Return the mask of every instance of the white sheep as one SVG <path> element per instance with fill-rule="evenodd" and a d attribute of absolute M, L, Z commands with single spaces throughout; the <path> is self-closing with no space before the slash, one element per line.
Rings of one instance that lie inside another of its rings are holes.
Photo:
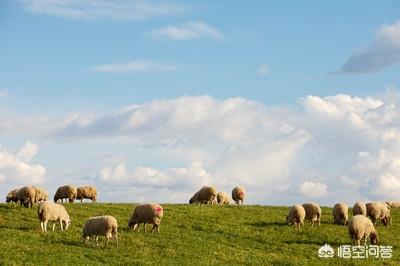
<path fill-rule="evenodd" d="M 400 201 L 386 201 L 386 202 L 390 207 L 391 208 L 400 208 Z"/>
<path fill-rule="evenodd" d="M 92 203 L 96 202 L 97 196 L 97 189 L 93 186 L 84 186 L 82 187 L 78 187 L 77 190 L 77 195 L 76 199 L 81 201 L 82 204 L 83 199 L 89 199 L 93 202 Z"/>
<path fill-rule="evenodd" d="M 217 194 L 217 190 L 213 187 L 207 186 L 203 186 L 200 190 L 195 193 L 189 201 L 190 204 L 198 203 L 202 204 L 204 203 L 209 204 L 213 204 L 215 201 Z"/>
<path fill-rule="evenodd" d="M 336 204 L 335 204 L 332 210 L 333 218 L 333 222 L 334 224 L 338 224 L 347 225 L 348 223 L 348 206 L 344 203 L 338 203 Z"/>
<path fill-rule="evenodd" d="M 36 195 L 36 190 L 31 186 L 24 186 L 17 191 L 17 201 L 19 201 L 21 205 L 32 208 L 33 207 L 33 203 L 35 203 Z"/>
<path fill-rule="evenodd" d="M 77 196 L 77 188 L 74 186 L 66 185 L 58 188 L 54 196 L 54 202 L 58 202 L 58 200 L 61 200 L 62 203 L 63 199 L 69 199 L 67 200 L 71 203 L 73 203 Z"/>
<path fill-rule="evenodd" d="M 295 229 L 298 228 L 296 229 L 300 230 L 300 227 L 304 225 L 305 214 L 305 210 L 303 206 L 298 204 L 296 205 L 295 205 L 290 209 L 288 214 L 286 217 L 286 223 L 290 225 L 293 224 Z"/>
<path fill-rule="evenodd" d="M 94 236 L 94 240 L 96 241 L 96 246 L 98 246 L 98 236 L 105 236 L 106 240 L 106 246 L 108 246 L 109 240 L 114 237 L 116 241 L 116 245 L 118 248 L 118 224 L 116 218 L 112 216 L 108 215 L 98 216 L 89 218 L 85 224 L 83 228 L 82 235 L 81 239 L 85 242 L 90 239 L 91 236 Z"/>
<path fill-rule="evenodd" d="M 315 203 L 304 203 L 302 206 L 304 207 L 306 214 L 306 215 L 305 219 L 310 220 L 313 227 L 314 223 L 318 223 L 318 226 L 320 226 L 321 214 L 321 209 L 319 205 Z"/>
<path fill-rule="evenodd" d="M 218 204 L 227 205 L 228 205 L 230 201 L 229 196 L 227 193 L 223 192 L 219 192 L 217 195 L 217 200 Z"/>
<path fill-rule="evenodd" d="M 237 205 L 243 205 L 243 202 L 246 195 L 245 189 L 242 187 L 238 186 L 238 187 L 233 188 L 232 193 L 232 197 L 233 201 L 235 201 Z"/>
<path fill-rule="evenodd" d="M 352 212 L 353 212 L 353 216 L 358 215 L 362 215 L 367 216 L 367 212 L 366 205 L 364 202 L 356 202 L 353 207 Z"/>
<path fill-rule="evenodd" d="M 376 221 L 380 221 L 383 225 L 392 224 L 392 221 L 390 215 L 390 208 L 385 204 L 387 203 L 378 202 L 374 202 L 372 203 L 368 203 L 366 204 L 367 212 L 367 216 L 370 217 L 371 221 L 375 224 Z"/>
<path fill-rule="evenodd" d="M 364 242 L 365 246 L 367 242 L 367 238 L 370 238 L 370 242 L 374 245 L 378 244 L 379 239 L 377 233 L 371 220 L 366 217 L 362 215 L 357 215 L 352 217 L 349 221 L 348 226 L 348 230 L 350 237 L 352 240 L 354 245 L 357 243 L 358 246 L 360 246 L 360 241 L 364 238 Z"/>
<path fill-rule="evenodd" d="M 159 226 L 161 222 L 161 220 L 163 216 L 163 207 L 158 204 L 143 204 L 136 206 L 128 222 L 128 227 L 132 228 L 133 226 L 133 230 L 139 232 L 139 227 L 142 222 L 144 225 L 144 232 L 146 232 L 146 223 L 154 225 L 152 231 L 153 233 L 156 229 L 158 233 L 159 231 Z"/>
<path fill-rule="evenodd" d="M 54 222 L 58 221 L 60 224 L 61 230 L 67 230 L 69 226 L 71 221 L 69 216 L 64 206 L 60 204 L 54 203 L 48 201 L 44 201 L 44 202 L 39 203 L 37 212 L 40 222 L 42 231 L 46 232 L 47 230 L 47 223 L 50 221 L 54 221 Z M 55 228 L 55 223 L 53 223 L 53 230 L 52 228 L 53 232 Z M 64 229 L 63 224 L 65 224 L 65 228 Z"/>
<path fill-rule="evenodd" d="M 42 188 L 37 187 L 33 187 L 35 190 L 35 202 L 47 201 L 48 199 L 48 192 Z"/>

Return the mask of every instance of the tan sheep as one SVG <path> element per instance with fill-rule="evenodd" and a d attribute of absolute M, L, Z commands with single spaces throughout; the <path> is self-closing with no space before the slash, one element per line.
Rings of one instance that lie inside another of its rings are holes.
<path fill-rule="evenodd" d="M 21 205 L 25 205 L 23 206 L 28 207 L 32 208 L 34 201 L 35 203 L 36 195 L 36 190 L 31 186 L 24 186 L 17 191 L 17 201 L 19 201 Z"/>
<path fill-rule="evenodd" d="M 300 230 L 301 226 L 305 225 L 304 224 L 305 215 L 305 210 L 303 206 L 298 204 L 296 205 L 295 205 L 290 209 L 288 214 L 286 217 L 286 223 L 290 225 L 294 224 L 294 228 Z"/>
<path fill-rule="evenodd" d="M 48 192 L 45 190 L 41 188 L 37 187 L 33 187 L 35 190 L 35 202 L 47 201 L 48 199 Z"/>
<path fill-rule="evenodd" d="M 77 195 L 76 199 L 81 201 L 82 204 L 83 199 L 89 199 L 93 202 L 92 203 L 96 202 L 97 196 L 97 189 L 93 186 L 84 186 L 82 187 L 78 187 L 77 190 Z"/>
<path fill-rule="evenodd" d="M 6 199 L 6 203 L 12 202 L 17 203 L 17 193 L 18 189 L 15 189 L 11 191 L 7 194 Z"/>
<path fill-rule="evenodd" d="M 347 225 L 348 223 L 348 206 L 344 203 L 339 203 L 335 204 L 332 210 L 333 218 L 333 222 L 334 224 Z"/>
<path fill-rule="evenodd" d="M 133 230 L 139 232 L 139 227 L 142 222 L 144 225 L 144 232 L 146 232 L 146 223 L 154 225 L 153 226 L 152 231 L 153 233 L 156 229 L 158 233 L 159 232 L 159 228 L 163 214 L 163 207 L 158 204 L 143 204 L 136 206 L 128 222 L 128 227 L 133 228 Z"/>
<path fill-rule="evenodd" d="M 228 205 L 230 201 L 229 196 L 227 193 L 223 192 L 219 192 L 217 195 L 217 200 L 218 204 L 227 205 Z"/>
<path fill-rule="evenodd" d="M 96 242 L 96 246 L 98 246 L 98 236 L 105 236 L 106 240 L 106 246 L 108 246 L 109 240 L 114 237 L 116 241 L 116 245 L 118 248 L 118 225 L 117 221 L 115 217 L 108 215 L 103 216 L 98 216 L 89 218 L 85 224 L 83 228 L 82 235 L 81 239 L 85 242 L 90 239 L 93 235 Z"/>
<path fill-rule="evenodd" d="M 375 229 L 373 224 L 370 219 L 362 215 L 357 215 L 352 217 L 349 221 L 348 226 L 348 230 L 350 237 L 353 241 L 353 245 L 358 244 L 356 245 L 360 246 L 360 241 L 364 238 L 364 242 L 365 246 L 367 242 L 367 238 L 369 238 L 371 243 L 371 244 L 375 245 L 378 244 L 379 240 L 377 232 Z"/>
<path fill-rule="evenodd" d="M 362 215 L 367 216 L 367 212 L 366 205 L 364 202 L 356 202 L 353 207 L 352 212 L 353 212 L 353 216 L 358 215 Z"/>
<path fill-rule="evenodd" d="M 58 221 L 60 223 L 61 231 L 66 230 L 67 230 L 69 226 L 71 221 L 69 216 L 64 206 L 60 204 L 47 201 L 46 201 L 39 203 L 37 212 L 39 220 L 40 220 L 41 226 L 42 231 L 46 232 L 47 230 L 47 223 L 50 221 L 54 221 L 54 222 Z M 53 223 L 53 230 L 52 228 L 53 232 L 55 228 L 55 223 Z M 62 226 L 65 224 L 65 227 Z"/>
<path fill-rule="evenodd" d="M 391 208 L 400 208 L 400 201 L 386 201 L 386 202 L 390 207 Z"/>
<path fill-rule="evenodd" d="M 212 204 L 215 202 L 217 194 L 217 190 L 213 187 L 207 186 L 203 186 L 199 191 L 195 193 L 191 199 L 189 201 L 190 204 L 196 203 L 205 204 Z"/>
<path fill-rule="evenodd" d="M 306 214 L 306 215 L 305 219 L 310 220 L 313 227 L 314 223 L 318 223 L 318 226 L 320 226 L 321 214 L 321 209 L 319 205 L 315 203 L 306 203 L 302 205 L 304 207 Z"/>
<path fill-rule="evenodd" d="M 235 187 L 232 191 L 232 197 L 233 201 L 235 201 L 237 205 L 243 205 L 243 202 L 246 195 L 245 189 L 243 187 L 237 186 L 239 187 Z"/>
<path fill-rule="evenodd" d="M 367 211 L 367 215 L 371 220 L 374 225 L 376 221 L 380 221 L 383 225 L 392 224 L 392 223 L 390 215 L 390 209 L 385 203 L 379 202 L 376 202 L 372 203 L 367 203 L 366 205 Z"/>
<path fill-rule="evenodd" d="M 66 185 L 58 188 L 54 196 L 54 202 L 58 202 L 58 200 L 61 200 L 62 203 L 64 198 L 70 202 L 73 203 L 77 196 L 77 188 L 74 186 Z"/>

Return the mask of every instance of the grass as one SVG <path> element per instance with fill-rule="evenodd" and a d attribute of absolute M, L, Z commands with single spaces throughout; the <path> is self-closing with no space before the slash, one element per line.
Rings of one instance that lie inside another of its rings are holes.
<path fill-rule="evenodd" d="M 102 264 L 147 265 L 177 265 L 241 265 L 245 264 L 252 265 L 363 265 L 367 264 L 382 265 L 400 265 L 399 245 L 400 241 L 400 219 L 400 209 L 392 209 L 393 225 L 387 227 L 377 226 L 381 245 L 393 245 L 393 257 L 389 259 L 363 259 L 319 258 L 317 254 L 319 248 L 327 242 L 336 249 L 339 245 L 347 245 L 351 243 L 345 226 L 332 225 L 331 208 L 323 208 L 321 227 L 311 227 L 308 222 L 300 233 L 284 223 L 288 207 L 257 206 L 209 206 L 173 204 L 164 204 L 164 214 L 159 233 L 135 233 L 127 228 L 127 222 L 135 204 L 85 204 L 75 203 L 65 205 L 71 217 L 72 223 L 68 231 L 61 232 L 58 223 L 54 232 L 42 233 L 35 209 L 27 209 L 11 204 L 0 204 L 0 265 L 13 265 L 29 264 L 36 265 L 97 265 Z M 105 239 L 100 237 L 100 247 L 93 247 L 89 244 L 84 244 L 79 241 L 82 227 L 88 217 L 103 214 L 115 215 L 119 223 L 119 235 L 120 245 L 117 249 L 111 240 L 108 248 L 104 247 Z"/>

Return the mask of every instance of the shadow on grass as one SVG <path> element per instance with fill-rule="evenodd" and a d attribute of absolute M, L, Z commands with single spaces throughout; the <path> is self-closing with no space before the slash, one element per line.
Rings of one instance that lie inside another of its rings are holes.
<path fill-rule="evenodd" d="M 250 223 L 246 223 L 244 224 L 256 227 L 260 227 L 277 226 L 289 226 L 285 223 L 281 222 L 265 222 L 257 221 L 259 222 Z"/>
<path fill-rule="evenodd" d="M 289 240 L 283 241 L 284 243 L 291 244 L 298 244 L 315 245 L 319 245 L 321 246 L 325 244 L 326 243 L 324 241 L 318 240 L 307 239 L 305 240 Z M 343 243 L 336 241 L 329 241 L 329 245 L 338 246 L 343 245 Z M 322 243 L 323 241 L 324 243 Z"/>

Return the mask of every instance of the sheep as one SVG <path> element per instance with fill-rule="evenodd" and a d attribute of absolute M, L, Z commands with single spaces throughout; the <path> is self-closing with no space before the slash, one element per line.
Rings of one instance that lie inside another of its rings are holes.
<path fill-rule="evenodd" d="M 235 187 L 232 191 L 232 198 L 236 203 L 238 205 L 243 205 L 243 203 L 246 193 L 243 187 Z"/>
<path fill-rule="evenodd" d="M 45 190 L 41 188 L 37 187 L 33 187 L 35 190 L 35 202 L 47 201 L 48 199 L 48 192 Z"/>
<path fill-rule="evenodd" d="M 348 225 L 348 229 L 349 235 L 353 242 L 352 244 L 355 245 L 356 242 L 359 247 L 360 245 L 360 241 L 364 238 L 364 242 L 365 246 L 367 242 L 367 238 L 369 238 L 371 243 L 371 244 L 375 245 L 378 244 L 379 240 L 377 232 L 374 227 L 372 221 L 363 215 L 354 215 L 349 221 Z"/>
<path fill-rule="evenodd" d="M 53 203 L 48 201 L 44 201 L 44 202 L 39 203 L 37 212 L 38 216 L 41 226 L 41 228 L 43 232 L 47 232 L 47 223 L 50 221 L 57 221 L 60 223 L 61 231 L 66 230 L 67 230 L 69 226 L 71 221 L 68 213 L 63 205 L 57 203 Z M 55 223 L 53 223 L 53 230 L 52 228 L 53 232 L 55 228 Z M 63 227 L 63 224 L 65 224 L 65 227 Z"/>
<path fill-rule="evenodd" d="M 105 236 L 106 240 L 106 247 L 108 247 L 109 240 L 114 237 L 116 241 L 116 245 L 118 248 L 118 224 L 116 218 L 112 216 L 108 215 L 98 216 L 89 218 L 83 227 L 81 239 L 84 243 L 89 240 L 91 236 L 95 236 L 96 246 L 98 246 L 98 236 Z"/>
<path fill-rule="evenodd" d="M 367 212 L 366 205 L 364 202 L 356 202 L 353 207 L 352 212 L 353 212 L 353 216 L 358 215 L 362 215 L 367 216 Z"/>
<path fill-rule="evenodd" d="M 333 222 L 334 224 L 338 224 L 347 225 L 348 223 L 348 206 L 344 203 L 338 203 L 336 204 L 335 204 L 332 210 L 333 218 Z"/>
<path fill-rule="evenodd" d="M 390 208 L 400 208 L 400 201 L 386 201 L 386 202 Z"/>
<path fill-rule="evenodd" d="M 128 227 L 131 228 L 133 227 L 133 230 L 139 232 L 139 229 L 140 223 L 144 223 L 144 232 L 146 232 L 146 223 L 153 224 L 152 233 L 156 230 L 159 232 L 159 227 L 161 220 L 163 216 L 163 208 L 158 204 L 142 204 L 137 206 L 136 207 L 128 222 Z"/>
<path fill-rule="evenodd" d="M 13 202 L 17 203 L 17 193 L 18 189 L 15 189 L 11 191 L 7 194 L 6 199 L 6 203 Z"/>
<path fill-rule="evenodd" d="M 229 204 L 230 201 L 229 196 L 227 193 L 223 192 L 219 192 L 217 195 L 217 200 L 218 204 L 222 204 L 225 205 Z"/>
<path fill-rule="evenodd" d="M 314 223 L 317 222 L 318 224 L 318 226 L 320 226 L 321 214 L 321 209 L 319 205 L 315 203 L 306 203 L 302 205 L 304 207 L 306 214 L 305 220 L 306 219 L 311 221 L 311 225 L 314 226 Z"/>
<path fill-rule="evenodd" d="M 33 204 L 35 201 L 36 197 L 36 193 L 35 189 L 31 186 L 24 186 L 17 191 L 17 201 L 19 201 L 21 205 L 25 205 L 23 206 L 28 207 L 32 208 Z"/>
<path fill-rule="evenodd" d="M 96 202 L 97 194 L 97 190 L 95 187 L 91 186 L 84 186 L 82 187 L 78 187 L 77 190 L 77 195 L 76 199 L 81 200 L 81 204 L 83 200 L 84 199 L 88 199 L 92 200 L 92 203 Z"/>
<path fill-rule="evenodd" d="M 290 225 L 293 224 L 295 229 L 297 228 L 299 230 L 304 224 L 305 215 L 305 210 L 303 206 L 298 204 L 296 205 L 295 205 L 290 209 L 288 214 L 286 217 L 286 223 Z"/>
<path fill-rule="evenodd" d="M 200 190 L 195 193 L 189 201 L 190 204 L 197 203 L 202 203 L 213 204 L 215 201 L 217 194 L 216 188 L 208 186 L 203 186 Z"/>
<path fill-rule="evenodd" d="M 376 221 L 380 221 L 385 227 L 388 223 L 392 224 L 391 218 L 390 215 L 390 210 L 386 204 L 384 203 L 379 202 L 376 202 L 372 203 L 367 203 L 366 206 L 367 211 L 367 215 L 375 225 Z"/>
<path fill-rule="evenodd" d="M 69 199 L 67 200 L 71 203 L 73 203 L 77 196 L 77 188 L 73 186 L 67 185 L 66 185 L 58 188 L 54 196 L 54 202 L 58 202 L 58 200 L 61 200 L 62 203 L 63 199 Z"/>

